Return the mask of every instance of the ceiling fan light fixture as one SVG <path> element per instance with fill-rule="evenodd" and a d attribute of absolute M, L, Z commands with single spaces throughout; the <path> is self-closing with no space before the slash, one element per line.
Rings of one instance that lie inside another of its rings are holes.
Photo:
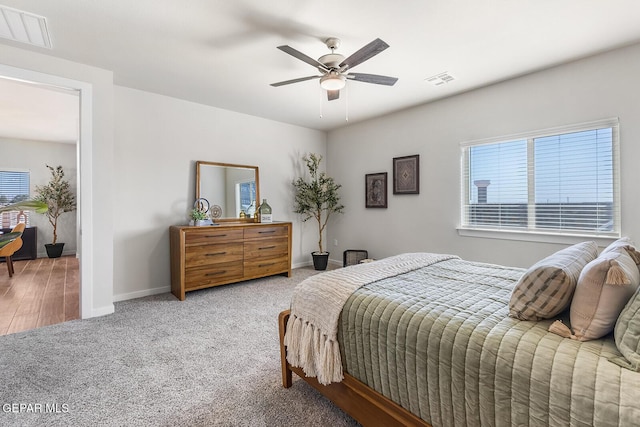
<path fill-rule="evenodd" d="M 320 86 L 325 90 L 330 91 L 339 90 L 344 88 L 346 84 L 346 79 L 344 75 L 332 72 L 321 77 L 320 82 Z"/>

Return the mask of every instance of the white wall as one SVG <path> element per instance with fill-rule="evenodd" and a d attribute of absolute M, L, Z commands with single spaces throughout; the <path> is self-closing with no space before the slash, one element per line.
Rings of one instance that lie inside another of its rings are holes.
<path fill-rule="evenodd" d="M 77 196 L 77 148 L 75 144 L 0 138 L 0 152 L 12 154 L 0 157 L 0 170 L 4 167 L 30 171 L 30 190 L 32 197 L 35 196 L 35 187 L 47 184 L 51 178 L 50 170 L 46 168 L 47 164 L 53 167 L 63 166 L 65 177 L 69 182 L 72 193 Z M 76 228 L 77 224 L 76 217 L 76 212 L 63 213 L 58 220 L 57 231 L 59 243 L 65 243 L 64 250 L 64 255 L 75 255 L 77 249 Z M 38 228 L 37 236 L 38 244 L 37 249 L 39 258 L 48 256 L 43 245 L 47 243 L 52 243 L 53 235 L 53 230 L 46 216 L 32 213 L 30 215 L 30 225 Z"/>
<path fill-rule="evenodd" d="M 113 311 L 113 245 L 112 241 L 113 227 L 113 201 L 112 182 L 114 170 L 113 157 L 113 72 L 37 53 L 0 44 L 0 64 L 25 71 L 25 75 L 34 72 L 81 82 L 91 88 L 91 125 L 88 136 L 82 135 L 81 148 L 81 158 L 91 160 L 85 166 L 87 177 L 86 182 L 80 182 L 81 192 L 90 196 L 84 198 L 85 207 L 84 212 L 90 220 L 91 227 L 81 223 L 82 234 L 90 240 L 90 250 L 85 251 L 81 250 L 80 265 L 83 281 L 82 310 L 85 317 L 109 313 Z M 87 294 L 89 295 L 88 307 L 83 303 Z M 84 286 L 88 284 L 90 292 L 84 292 Z M 81 117 L 81 121 L 88 122 L 87 117 Z M 90 272 L 90 277 L 85 277 L 85 272 Z M 90 256 L 83 255 L 89 252 Z"/>
<path fill-rule="evenodd" d="M 113 309 L 112 301 L 169 290 L 169 225 L 187 223 L 187 213 L 194 200 L 195 160 L 259 165 L 261 196 L 268 199 L 276 220 L 293 221 L 293 267 L 307 264 L 317 241 L 314 224 L 301 222 L 292 212 L 291 180 L 305 172 L 299 158 L 307 152 L 323 153 L 328 172 L 341 184 L 346 213 L 331 221 L 327 238 L 333 261 L 340 262 L 343 249 L 368 249 L 373 258 L 408 251 L 454 252 L 468 259 L 524 266 L 557 249 L 561 245 L 463 237 L 456 233 L 459 208 L 459 142 L 618 116 L 621 132 L 622 232 L 640 242 L 640 229 L 635 220 L 640 214 L 640 203 L 634 198 L 636 161 L 640 156 L 640 133 L 637 77 L 640 73 L 640 45 L 629 47 L 363 123 L 324 133 L 113 85 L 111 72 L 0 44 L 0 63 L 92 84 L 92 159 L 90 179 L 92 234 L 92 257 L 80 261 L 91 264 L 92 313 L 104 314 Z M 389 185 L 389 209 L 364 209 L 364 174 L 387 171 L 391 181 L 392 157 L 421 154 L 421 195 L 393 196 Z"/>
<path fill-rule="evenodd" d="M 170 284 L 169 249 L 169 226 L 188 223 L 188 213 L 195 199 L 195 162 L 199 160 L 259 166 L 260 198 L 266 198 L 273 209 L 274 221 L 293 221 L 293 267 L 311 262 L 309 254 L 315 245 L 314 228 L 301 224 L 293 212 L 291 181 L 301 173 L 300 157 L 308 152 L 326 153 L 326 133 L 281 123 L 115 85 L 115 163 L 117 167 L 113 175 L 115 188 L 114 247 L 114 300 L 126 299 L 169 290 Z"/>
<path fill-rule="evenodd" d="M 460 196 L 460 142 L 615 117 L 620 119 L 621 160 L 622 232 L 640 243 L 640 201 L 637 196 L 637 171 L 640 158 L 640 104 L 638 100 L 640 68 L 640 45 L 635 45 L 425 105 L 395 114 L 332 131 L 328 136 L 328 172 L 343 186 L 342 193 L 347 212 L 330 224 L 328 239 L 333 260 L 338 262 L 344 249 L 368 249 L 370 257 L 382 257 L 402 252 L 423 251 L 457 254 L 467 259 L 517 266 L 527 266 L 565 245 L 502 240 L 459 236 L 455 228 L 459 224 Z M 420 154 L 420 195 L 392 195 L 392 157 Z M 388 209 L 364 209 L 364 174 L 385 171 L 389 172 Z"/>

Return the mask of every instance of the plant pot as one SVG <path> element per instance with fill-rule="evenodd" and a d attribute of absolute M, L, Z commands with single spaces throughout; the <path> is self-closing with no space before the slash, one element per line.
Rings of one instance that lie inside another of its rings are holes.
<path fill-rule="evenodd" d="M 48 256 L 50 258 L 56 258 L 61 257 L 63 250 L 64 244 L 66 243 L 58 243 L 54 244 L 45 244 L 45 248 Z"/>
<path fill-rule="evenodd" d="M 315 270 L 326 270 L 328 263 L 329 256 L 329 252 L 320 253 L 316 252 L 313 252 L 312 254 L 313 260 L 313 262 Z"/>

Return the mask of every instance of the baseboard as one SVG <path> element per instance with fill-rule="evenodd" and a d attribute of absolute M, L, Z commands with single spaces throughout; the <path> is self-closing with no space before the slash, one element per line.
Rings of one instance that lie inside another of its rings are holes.
<path fill-rule="evenodd" d="M 313 262 L 311 261 L 307 262 L 292 264 L 292 269 L 308 267 L 313 265 Z"/>
<path fill-rule="evenodd" d="M 343 265 L 343 261 L 341 260 L 329 259 L 329 263 L 336 266 L 342 267 Z"/>
<path fill-rule="evenodd" d="M 163 293 L 167 293 L 171 291 L 170 286 L 163 286 L 165 287 L 160 287 L 142 290 L 133 292 L 114 295 L 113 300 L 115 302 L 122 301 L 144 297 Z"/>
<path fill-rule="evenodd" d="M 292 269 L 308 267 L 313 266 L 313 262 L 312 260 L 308 262 L 307 262 L 292 264 Z M 343 261 L 341 260 L 337 260 L 329 259 L 328 263 L 334 266 L 338 267 L 342 267 L 343 265 Z"/>
<path fill-rule="evenodd" d="M 65 250 L 63 250 L 62 256 L 72 256 L 77 257 L 77 254 L 75 249 L 67 251 Z M 38 251 L 37 254 L 37 258 L 48 258 L 48 254 L 47 254 L 46 250 L 44 251 Z"/>
<path fill-rule="evenodd" d="M 115 309 L 113 304 L 109 304 L 109 305 L 98 308 L 96 308 L 92 309 L 91 313 L 91 317 L 97 317 L 115 313 Z"/>

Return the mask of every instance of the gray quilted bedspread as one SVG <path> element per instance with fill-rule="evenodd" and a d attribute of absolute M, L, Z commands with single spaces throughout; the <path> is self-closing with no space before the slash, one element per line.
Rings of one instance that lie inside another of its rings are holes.
<path fill-rule="evenodd" d="M 588 342 L 572 341 L 546 331 L 552 320 L 537 322 L 522 321 L 508 317 L 508 304 L 511 290 L 524 270 L 459 260 L 449 260 L 398 276 L 385 279 L 360 288 L 348 300 L 341 315 L 338 335 L 345 371 L 436 427 L 453 426 L 640 426 L 640 375 L 607 361 L 611 357 L 619 355 L 612 337 Z"/>

